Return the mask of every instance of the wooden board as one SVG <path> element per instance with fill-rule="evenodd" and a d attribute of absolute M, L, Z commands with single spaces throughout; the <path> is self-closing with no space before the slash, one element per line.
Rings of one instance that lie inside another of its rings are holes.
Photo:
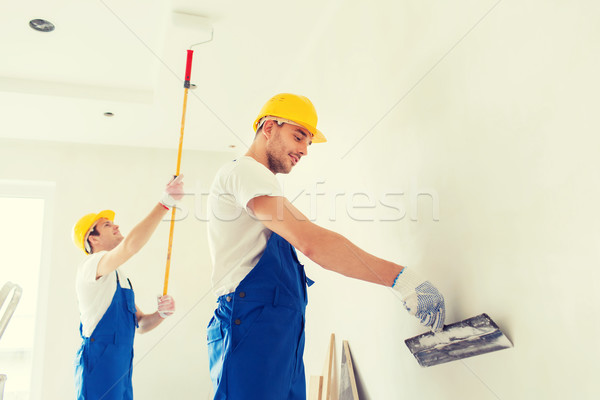
<path fill-rule="evenodd" d="M 308 399 L 309 400 L 322 400 L 321 394 L 322 392 L 323 381 L 323 377 L 321 376 L 310 376 L 309 384 Z"/>
<path fill-rule="evenodd" d="M 334 360 L 333 353 L 334 355 L 335 339 L 335 335 L 332 333 L 330 337 L 330 341 L 325 363 L 323 369 L 323 380 L 321 400 L 331 400 L 331 393 L 332 371 L 332 367 Z"/>
<path fill-rule="evenodd" d="M 353 364 L 348 343 L 347 341 L 343 341 L 342 356 L 340 379 L 339 400 L 359 400 Z"/>

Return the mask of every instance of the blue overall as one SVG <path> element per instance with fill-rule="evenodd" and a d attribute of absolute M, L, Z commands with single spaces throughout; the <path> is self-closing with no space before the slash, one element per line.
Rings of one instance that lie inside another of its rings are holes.
<path fill-rule="evenodd" d="M 82 336 L 83 342 L 76 356 L 75 375 L 78 400 L 133 400 L 132 377 L 133 346 L 135 331 L 137 326 L 136 309 L 133 290 L 121 288 L 118 273 L 117 277 L 117 287 L 110 305 L 90 337 Z M 80 323 L 80 333 L 83 328 Z"/>
<path fill-rule="evenodd" d="M 304 343 L 305 310 L 307 302 L 307 283 L 312 284 L 306 277 L 303 265 L 299 263 L 295 250 L 285 239 L 273 232 L 270 237 L 263 255 L 256 265 L 233 292 L 218 298 L 218 306 L 208 326 L 207 333 L 210 373 L 215 393 L 214 400 L 306 400 L 306 389 L 303 359 Z"/>

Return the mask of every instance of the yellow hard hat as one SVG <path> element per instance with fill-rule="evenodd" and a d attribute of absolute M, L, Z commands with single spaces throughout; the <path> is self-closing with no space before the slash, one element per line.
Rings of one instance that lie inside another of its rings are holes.
<path fill-rule="evenodd" d="M 274 96 L 265 103 L 260 112 L 253 125 L 255 133 L 257 131 L 260 120 L 266 116 L 270 116 L 284 118 L 295 122 L 308 130 L 313 136 L 313 143 L 321 143 L 327 141 L 324 135 L 316 128 L 318 119 L 316 111 L 312 103 L 307 97 L 288 93 L 282 93 Z"/>
<path fill-rule="evenodd" d="M 102 218 L 105 218 L 111 221 L 114 221 L 115 214 L 114 211 L 109 210 L 105 210 L 98 213 L 91 213 L 84 216 L 77 221 L 73 228 L 72 239 L 76 246 L 86 253 L 86 254 L 90 254 L 85 245 L 87 238 L 88 233 L 97 221 Z"/>

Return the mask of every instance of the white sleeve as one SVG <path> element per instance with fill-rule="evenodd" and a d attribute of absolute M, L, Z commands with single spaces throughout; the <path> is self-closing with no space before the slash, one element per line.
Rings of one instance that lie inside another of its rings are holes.
<path fill-rule="evenodd" d="M 83 283 L 93 283 L 97 282 L 96 276 L 98 264 L 101 259 L 107 252 L 105 251 L 101 251 L 88 256 L 82 264 L 81 263 L 79 274 L 80 274 L 80 278 Z"/>
<path fill-rule="evenodd" d="M 247 205 L 249 201 L 256 197 L 263 196 L 283 196 L 280 185 L 274 174 L 261 164 L 257 162 L 248 162 L 237 165 L 230 174 L 227 181 L 227 189 L 234 197 L 236 202 L 243 208 L 247 209 Z"/>

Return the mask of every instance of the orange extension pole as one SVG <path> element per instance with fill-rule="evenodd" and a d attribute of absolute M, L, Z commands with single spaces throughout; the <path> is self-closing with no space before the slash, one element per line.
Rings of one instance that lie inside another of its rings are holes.
<path fill-rule="evenodd" d="M 184 87 L 184 93 L 183 108 L 180 134 L 178 152 L 175 177 L 179 176 L 180 170 L 185 122 L 186 111 L 187 105 L 188 91 L 190 87 L 191 69 L 192 66 L 193 50 L 187 50 L 187 57 Z M 171 216 L 169 238 L 164 282 L 163 295 L 166 295 L 168 290 L 168 285 L 170 270 L 170 266 L 174 229 L 176 211 L 176 207 L 173 207 L 171 211 Z"/>

